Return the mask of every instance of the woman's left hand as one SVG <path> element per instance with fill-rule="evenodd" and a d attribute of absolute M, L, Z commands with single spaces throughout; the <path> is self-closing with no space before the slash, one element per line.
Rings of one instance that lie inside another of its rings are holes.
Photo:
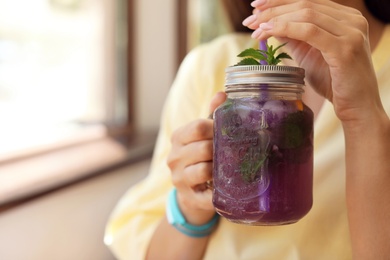
<path fill-rule="evenodd" d="M 332 1 L 308 0 L 259 0 L 252 3 L 255 8 L 254 14 L 243 22 L 246 26 L 254 30 L 252 37 L 261 40 L 274 36 L 282 42 L 289 42 L 285 47 L 299 67 L 303 67 L 306 71 L 306 82 L 323 96 L 333 103 L 337 115 L 343 123 L 354 122 L 358 121 L 363 122 L 375 112 L 375 108 L 381 109 L 381 105 L 375 73 L 371 61 L 371 53 L 368 32 L 368 22 L 358 10 L 338 4 Z"/>

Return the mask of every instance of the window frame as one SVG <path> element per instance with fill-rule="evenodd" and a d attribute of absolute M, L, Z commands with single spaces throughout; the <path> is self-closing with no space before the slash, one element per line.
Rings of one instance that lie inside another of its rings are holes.
<path fill-rule="evenodd" d="M 182 62 L 188 51 L 188 35 L 187 37 L 188 29 L 187 31 L 188 23 L 188 17 L 187 19 L 188 11 L 188 0 L 178 0 L 176 1 L 177 7 L 177 18 L 176 16 L 177 24 L 177 42 L 178 50 L 177 61 L 178 67 L 181 62 Z"/>
<path fill-rule="evenodd" d="M 32 150 L 23 154 L 15 154 L 0 161 L 0 182 L 4 188 L 0 190 L 0 212 L 55 190 L 109 171 L 116 168 L 150 157 L 152 153 L 157 133 L 155 130 L 138 132 L 136 130 L 134 109 L 135 91 L 134 55 L 135 15 L 135 0 L 117 0 L 127 5 L 125 9 L 126 15 L 127 45 L 125 50 L 126 78 L 125 83 L 119 84 L 108 95 L 110 99 L 108 104 L 110 121 L 105 124 L 105 131 L 87 132 L 71 139 L 52 146 Z M 125 113 L 126 117 L 117 119 L 118 110 L 113 106 L 119 98 L 123 98 Z"/>

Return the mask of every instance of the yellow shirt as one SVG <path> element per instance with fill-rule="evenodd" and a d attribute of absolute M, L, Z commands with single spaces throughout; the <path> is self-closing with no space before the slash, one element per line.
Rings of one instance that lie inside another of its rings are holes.
<path fill-rule="evenodd" d="M 351 259 L 351 253 L 345 199 L 345 182 L 344 139 L 341 125 L 334 113 L 333 106 L 327 101 L 316 119 L 314 131 L 315 158 L 314 163 L 314 202 L 312 210 L 296 224 L 268 227 L 254 227 L 235 224 L 221 218 L 217 229 L 211 236 L 204 259 L 217 260 L 284 259 Z M 112 214 L 106 228 L 105 241 L 118 259 L 144 259 L 148 244 L 155 229 L 164 214 L 168 191 L 172 188 L 169 169 L 166 164 L 166 159 L 171 147 L 170 140 L 172 132 L 179 127 L 195 119 L 208 117 L 209 101 L 217 91 L 224 90 L 225 68 L 238 62 L 236 55 L 242 50 L 253 46 L 254 42 L 250 40 L 247 34 L 233 34 L 223 36 L 196 48 L 187 55 L 180 68 L 166 101 L 161 120 L 161 126 L 149 174 L 147 178 L 130 189 L 121 199 Z M 390 114 L 390 47 L 390 26 L 387 26 L 384 35 L 372 56 L 379 83 L 382 100 L 388 114 Z"/>

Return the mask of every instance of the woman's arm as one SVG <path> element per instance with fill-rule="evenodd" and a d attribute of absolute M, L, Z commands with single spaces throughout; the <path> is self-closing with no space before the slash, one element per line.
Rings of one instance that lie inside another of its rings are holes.
<path fill-rule="evenodd" d="M 205 182 L 212 178 L 213 135 L 213 121 L 209 119 L 200 119 L 189 123 L 181 127 L 175 131 L 172 137 L 172 148 L 168 158 L 168 165 L 171 171 L 172 181 L 177 190 L 177 202 L 182 213 L 188 223 L 194 225 L 203 225 L 211 220 L 216 213 L 212 204 L 211 195 L 211 191 L 205 186 Z M 149 245 L 146 259 L 201 259 L 205 252 L 209 237 L 194 238 L 181 233 L 175 228 L 169 224 L 165 216 L 157 228 Z M 216 107 L 223 103 L 226 97 L 224 93 L 219 92 L 212 101 L 210 107 L 210 111 L 214 111 Z"/>
<path fill-rule="evenodd" d="M 186 259 L 190 260 L 192 259 L 197 260 L 201 259 L 204 253 L 207 246 L 208 241 L 208 237 L 198 238 L 192 238 L 185 235 L 179 232 L 172 226 L 168 222 L 165 216 L 155 231 L 149 246 L 146 259 L 151 260 L 161 260 Z"/>
<path fill-rule="evenodd" d="M 343 124 L 346 143 L 346 183 L 348 216 L 349 220 L 350 230 L 354 259 L 387 259 L 390 254 L 390 165 L 389 157 L 390 153 L 390 121 L 386 114 L 381 109 L 362 122 L 349 122 Z"/>
<path fill-rule="evenodd" d="M 330 100 L 333 104 L 336 114 L 342 123 L 346 142 L 346 165 L 347 205 L 353 255 L 357 259 L 384 259 L 390 255 L 390 164 L 389 160 L 390 150 L 390 123 L 381 103 L 376 77 L 371 60 L 370 38 L 368 32 L 368 21 L 358 10 L 338 4 L 334 1 L 259 0 L 252 3 L 259 12 L 255 12 L 253 16 L 245 20 L 244 24 L 255 31 L 252 36 L 257 39 L 262 40 L 274 36 L 289 44 L 285 46 L 299 66 L 305 68 L 307 83 L 323 96 Z M 381 25 L 376 22 L 369 25 L 378 25 L 376 29 L 381 29 Z M 364 7 L 363 1 L 356 1 L 360 7 Z M 364 13 L 368 14 L 367 10 L 360 10 Z"/>

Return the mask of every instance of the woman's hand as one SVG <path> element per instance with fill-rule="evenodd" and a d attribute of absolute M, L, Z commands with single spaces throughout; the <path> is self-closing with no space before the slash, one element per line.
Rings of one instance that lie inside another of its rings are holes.
<path fill-rule="evenodd" d="M 374 113 L 382 109 L 378 91 L 376 78 L 371 61 L 371 53 L 368 34 L 368 23 L 359 11 L 336 3 L 332 1 L 309 0 L 259 0 L 252 3 L 255 8 L 254 15 L 244 20 L 244 25 L 255 30 L 252 37 L 263 40 L 273 36 L 277 38 L 282 42 L 289 42 L 285 47 L 299 67 L 303 67 L 306 71 L 306 82 L 323 96 L 333 102 L 336 114 L 343 123 L 354 122 L 364 122 Z"/>
<path fill-rule="evenodd" d="M 353 256 L 354 259 L 384 259 L 390 255 L 389 245 L 390 233 L 388 222 L 390 214 L 390 189 L 390 165 L 387 159 L 390 149 L 390 121 L 381 104 L 376 77 L 371 60 L 370 40 L 368 33 L 368 22 L 359 11 L 328 0 L 257 0 L 251 3 L 256 9 L 253 15 L 242 22 L 254 31 L 252 37 L 262 40 L 274 35 L 282 42 L 289 42 L 286 46 L 290 54 L 298 65 L 306 70 L 306 79 L 310 86 L 333 103 L 336 114 L 343 124 L 346 153 L 346 198 Z M 384 25 L 373 19 L 370 24 L 371 29 L 375 24 L 377 29 L 383 29 Z M 364 10 L 363 1 L 350 1 L 351 4 L 359 5 Z"/>
<path fill-rule="evenodd" d="M 177 189 L 178 203 L 183 214 L 188 222 L 195 225 L 201 225 L 207 222 L 214 216 L 215 212 L 212 202 L 212 194 L 211 190 L 207 188 L 205 183 L 212 178 L 213 140 L 213 120 L 209 119 L 199 119 L 184 126 L 175 131 L 172 137 L 172 149 L 168 157 L 168 165 L 171 170 L 173 184 Z M 210 105 L 210 112 L 214 111 L 216 107 L 223 103 L 226 98 L 225 93 L 219 92 L 214 97 Z"/>

